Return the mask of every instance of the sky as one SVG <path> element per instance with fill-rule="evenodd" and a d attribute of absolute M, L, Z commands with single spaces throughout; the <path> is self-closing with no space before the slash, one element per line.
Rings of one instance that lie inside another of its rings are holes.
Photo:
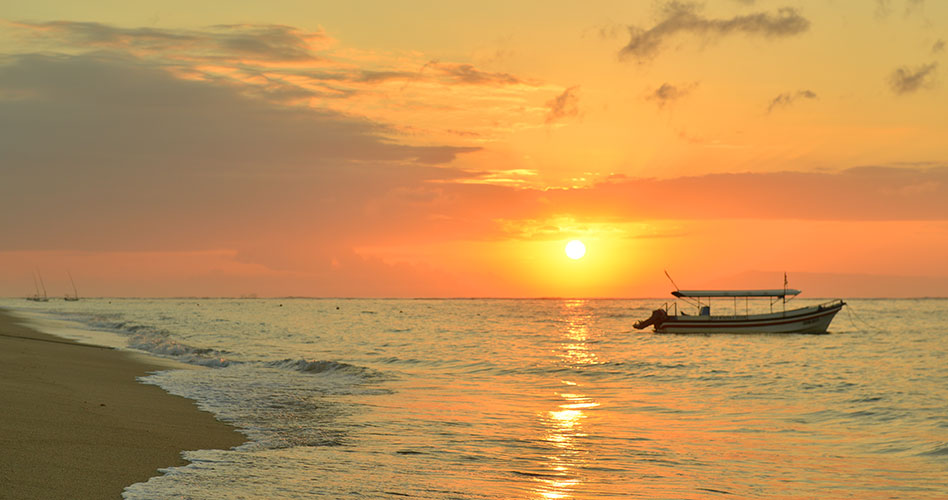
<path fill-rule="evenodd" d="M 31 296 L 39 272 L 51 296 L 71 292 L 70 273 L 83 296 L 538 297 L 665 297 L 672 288 L 664 270 L 683 288 L 780 288 L 785 273 L 809 297 L 948 296 L 948 2 L 918 0 L 517 1 L 351 1 L 70 2 L 37 0 L 0 5 L 0 296 Z M 588 248 L 583 259 L 569 259 L 563 249 L 574 238 Z"/>

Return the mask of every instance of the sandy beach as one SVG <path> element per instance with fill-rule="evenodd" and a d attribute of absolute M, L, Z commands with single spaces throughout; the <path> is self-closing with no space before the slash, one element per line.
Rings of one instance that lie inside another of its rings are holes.
<path fill-rule="evenodd" d="M 153 361 L 116 350 L 78 343 L 41 333 L 23 325 L 19 319 L 0 309 L 0 482 L 0 498 L 119 498 L 125 486 L 159 475 L 158 469 L 186 464 L 180 455 L 183 450 L 232 448 L 245 441 L 244 436 L 231 427 L 214 419 L 212 415 L 197 408 L 193 401 L 168 394 L 158 387 L 138 383 L 136 377 L 167 367 L 158 358 Z"/>

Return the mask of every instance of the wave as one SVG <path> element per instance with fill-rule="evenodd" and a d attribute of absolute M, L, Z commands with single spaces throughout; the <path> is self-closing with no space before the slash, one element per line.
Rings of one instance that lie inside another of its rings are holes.
<path fill-rule="evenodd" d="M 948 456 L 948 443 L 943 445 L 937 446 L 930 450 L 917 455 L 921 456 L 931 456 L 935 457 Z"/>
<path fill-rule="evenodd" d="M 378 378 L 382 373 L 370 368 L 354 365 L 348 363 L 328 360 L 283 359 L 283 360 L 266 362 L 264 364 L 268 367 L 273 368 L 294 370 L 302 373 L 313 374 L 320 374 L 327 373 L 353 375 L 368 378 Z"/>
<path fill-rule="evenodd" d="M 145 333 L 131 336 L 128 342 L 128 347 L 154 354 L 175 359 L 190 364 L 209 367 L 225 367 L 235 363 L 235 361 L 225 358 L 226 352 L 208 348 L 199 348 L 184 344 L 166 336 Z"/>
<path fill-rule="evenodd" d="M 382 376 L 381 372 L 369 368 L 332 360 L 286 359 L 272 361 L 262 360 L 231 360 L 232 352 L 219 349 L 193 346 L 176 340 L 170 331 L 158 327 L 121 320 L 113 316 L 99 316 L 91 318 L 86 318 L 86 322 L 96 328 L 121 333 L 127 336 L 127 344 L 129 348 L 193 365 L 214 368 L 222 368 L 234 365 L 260 365 L 268 368 L 285 369 L 307 374 L 326 374 L 349 375 L 361 378 L 378 378 Z"/>
<path fill-rule="evenodd" d="M 170 331 L 150 325 L 121 320 L 112 315 L 87 317 L 84 322 L 96 329 L 123 334 L 127 336 L 127 347 L 148 353 L 177 360 L 189 364 L 210 367 L 224 367 L 236 362 L 226 357 L 231 353 L 227 351 L 209 348 L 195 347 L 175 340 Z"/>

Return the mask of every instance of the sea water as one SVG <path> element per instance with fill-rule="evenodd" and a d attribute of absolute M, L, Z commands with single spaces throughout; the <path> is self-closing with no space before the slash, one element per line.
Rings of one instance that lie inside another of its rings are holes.
<path fill-rule="evenodd" d="M 234 449 L 185 451 L 190 465 L 165 469 L 164 474 L 125 489 L 127 499 L 342 498 L 498 499 L 707 498 L 948 498 L 948 300 L 855 300 L 835 318 L 828 335 L 660 335 L 631 329 L 631 324 L 661 304 L 662 300 L 535 300 L 91 299 L 37 303 L 5 298 L 0 306 L 83 327 L 82 340 L 116 344 L 205 368 L 156 372 L 141 380 L 190 399 L 246 434 L 249 442 Z"/>

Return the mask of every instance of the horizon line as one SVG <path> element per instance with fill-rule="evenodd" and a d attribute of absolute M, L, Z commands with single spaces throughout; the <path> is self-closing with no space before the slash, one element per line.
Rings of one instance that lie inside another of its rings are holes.
<path fill-rule="evenodd" d="M 80 300 L 138 300 L 142 299 L 175 300 L 282 300 L 667 300 L 677 300 L 673 298 L 661 297 L 610 297 L 606 296 L 584 297 L 568 297 L 546 296 L 530 297 L 500 296 L 427 296 L 407 297 L 387 296 L 383 297 L 355 296 L 268 296 L 253 297 L 220 295 L 222 296 L 110 296 L 80 297 Z M 804 299 L 821 300 L 844 298 L 848 300 L 907 300 L 930 299 L 948 299 L 948 295 L 943 296 L 902 296 L 898 297 L 876 296 L 828 296 L 800 297 Z M 28 300 L 25 296 L 7 296 L 0 299 L 17 299 Z M 49 297 L 50 302 L 61 301 L 62 297 Z"/>

